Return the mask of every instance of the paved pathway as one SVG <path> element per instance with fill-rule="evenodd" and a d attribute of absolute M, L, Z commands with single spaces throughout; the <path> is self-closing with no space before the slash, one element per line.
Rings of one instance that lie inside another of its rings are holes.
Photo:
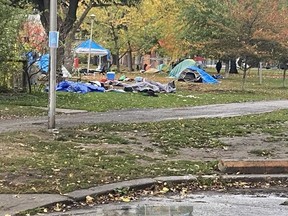
<path fill-rule="evenodd" d="M 86 124 L 110 122 L 151 122 L 167 120 L 201 118 L 224 117 L 238 116 L 270 112 L 281 109 L 288 109 L 288 100 L 277 100 L 273 101 L 250 102 L 242 103 L 218 104 L 213 105 L 189 107 L 162 109 L 138 109 L 104 112 L 95 112 L 61 115 L 56 116 L 56 127 L 72 126 L 86 123 Z M 12 120 L 7 120 L 1 121 L 0 132 L 21 130 L 37 128 L 47 128 L 47 117 L 36 118 L 31 118 Z"/>

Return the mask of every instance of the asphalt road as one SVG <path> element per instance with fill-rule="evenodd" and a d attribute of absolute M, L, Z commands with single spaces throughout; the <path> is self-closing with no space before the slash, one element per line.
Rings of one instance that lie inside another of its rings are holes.
<path fill-rule="evenodd" d="M 60 115 L 56 116 L 56 128 L 85 124 L 89 124 L 109 122 L 126 122 L 151 122 L 169 120 L 202 118 L 225 117 L 239 116 L 269 112 L 281 109 L 288 109 L 288 100 L 276 100 L 274 101 L 248 102 L 244 103 L 217 104 L 213 105 L 191 107 L 160 109 L 138 109 L 103 112 L 96 112 L 80 113 L 76 114 L 71 111 L 71 114 Z M 28 118 L 8 120 L 1 120 L 0 129 L 0 133 L 2 132 L 24 130 L 28 129 L 47 128 L 48 117 L 38 117 L 36 118 Z"/>
<path fill-rule="evenodd" d="M 110 204 L 74 210 L 64 213 L 53 213 L 47 215 L 54 216 L 68 216 L 72 215 L 99 216 L 176 216 L 251 216 L 257 216 L 261 215 L 270 216 L 288 216 L 288 206 L 282 205 L 288 198 L 264 194 L 250 195 L 238 195 L 214 193 L 203 193 L 201 194 L 191 194 L 184 198 L 179 196 L 154 198 L 143 198 L 138 201 L 125 204 Z"/>

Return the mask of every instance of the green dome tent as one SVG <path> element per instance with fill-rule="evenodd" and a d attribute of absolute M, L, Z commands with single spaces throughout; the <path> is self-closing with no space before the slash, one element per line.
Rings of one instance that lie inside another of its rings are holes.
<path fill-rule="evenodd" d="M 196 62 L 194 60 L 190 59 L 186 59 L 184 60 L 178 64 L 170 71 L 169 75 L 170 77 L 174 77 L 178 78 L 182 71 L 188 68 L 188 67 L 195 66 L 196 64 Z"/>

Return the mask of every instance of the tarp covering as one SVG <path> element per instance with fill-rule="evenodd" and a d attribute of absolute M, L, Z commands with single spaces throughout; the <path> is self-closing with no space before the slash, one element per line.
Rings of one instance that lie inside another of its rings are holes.
<path fill-rule="evenodd" d="M 123 84 L 124 88 L 124 91 L 130 91 L 139 92 L 152 91 L 156 93 L 164 92 L 167 93 L 172 93 L 176 92 L 176 89 L 174 81 L 172 81 L 166 84 L 162 84 L 158 82 L 146 80 L 141 81 L 143 82 L 137 82 L 133 84 Z"/>
<path fill-rule="evenodd" d="M 37 64 L 40 70 L 43 72 L 47 73 L 49 69 L 49 54 L 45 54 L 41 56 L 37 62 Z"/>
<path fill-rule="evenodd" d="M 43 55 L 38 59 L 37 63 L 38 67 L 41 71 L 42 73 L 47 74 L 49 69 L 50 60 L 49 59 L 49 54 L 45 54 Z M 62 76 L 65 78 L 71 78 L 72 76 L 69 71 L 65 68 L 66 67 L 62 65 L 61 69 L 62 73 Z"/>
<path fill-rule="evenodd" d="M 57 85 L 56 90 L 57 91 L 73 92 L 80 93 L 97 92 L 105 92 L 105 91 L 104 87 L 100 87 L 91 83 L 85 83 L 69 81 L 62 81 Z"/>
<path fill-rule="evenodd" d="M 196 62 L 194 60 L 190 59 L 186 59 L 184 60 L 178 64 L 170 71 L 169 76 L 178 78 L 181 72 L 185 70 L 186 69 L 191 66 L 195 66 L 196 64 Z"/>
<path fill-rule="evenodd" d="M 213 84 L 218 83 L 218 81 L 205 71 L 204 70 L 199 68 L 195 66 L 191 66 L 187 68 L 187 69 L 198 72 L 198 73 L 200 76 L 202 80 L 202 83 L 206 83 Z"/>
<path fill-rule="evenodd" d="M 75 50 L 76 53 L 88 54 L 90 53 L 95 55 L 104 56 L 109 54 L 110 53 L 109 50 L 106 49 L 100 45 L 90 39 L 83 42 L 76 47 Z"/>
<path fill-rule="evenodd" d="M 83 94 L 91 92 L 119 92 L 123 93 L 128 92 L 136 92 L 147 93 L 147 96 L 158 96 L 154 93 L 172 93 L 176 92 L 175 80 L 166 84 L 162 84 L 158 82 L 146 80 L 144 79 L 141 81 L 130 84 L 131 83 L 127 84 L 127 83 L 114 80 L 115 81 L 98 82 L 100 81 L 91 81 L 87 83 L 68 81 L 63 81 L 58 84 L 56 88 L 56 91 L 83 93 Z M 45 91 L 49 91 L 49 87 L 46 87 Z"/>
<path fill-rule="evenodd" d="M 28 66 L 30 66 L 36 62 L 37 60 L 37 53 L 33 51 L 30 51 L 26 53 L 26 57 L 28 62 Z"/>

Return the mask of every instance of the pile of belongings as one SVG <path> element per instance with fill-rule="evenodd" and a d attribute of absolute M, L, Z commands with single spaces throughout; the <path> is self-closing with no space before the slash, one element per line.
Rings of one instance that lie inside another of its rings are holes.
<path fill-rule="evenodd" d="M 157 97 L 156 93 L 172 93 L 176 92 L 176 86 L 174 80 L 166 84 L 163 84 L 159 82 L 151 81 L 144 79 L 141 77 L 135 77 L 134 82 L 130 79 L 124 78 L 125 81 L 109 80 L 104 80 L 100 82 L 98 81 L 90 81 L 86 83 L 81 82 L 67 81 L 63 81 L 58 84 L 55 91 L 74 92 L 78 93 L 101 92 L 111 92 L 111 91 L 124 93 L 127 92 L 140 92 L 147 96 L 153 96 Z M 128 80 L 130 81 L 130 83 L 124 82 Z"/>
<path fill-rule="evenodd" d="M 162 84 L 162 83 L 149 80 L 146 79 L 142 77 L 135 77 L 134 79 L 128 78 L 124 75 L 123 75 L 117 80 L 119 81 L 114 81 L 109 85 L 113 87 L 107 91 L 116 91 L 120 92 L 118 88 L 124 88 L 120 91 L 125 92 L 137 92 L 146 93 L 143 95 L 152 96 L 158 96 L 154 93 L 172 93 L 176 92 L 176 88 L 174 80 L 166 84 Z"/>
<path fill-rule="evenodd" d="M 170 82 L 166 84 L 162 84 L 158 82 L 146 80 L 144 78 L 142 81 L 131 84 L 125 84 L 123 85 L 124 89 L 124 91 L 129 92 L 138 92 L 147 93 L 147 96 L 158 96 L 154 93 L 172 93 L 176 92 L 175 82 L 173 81 Z"/>

